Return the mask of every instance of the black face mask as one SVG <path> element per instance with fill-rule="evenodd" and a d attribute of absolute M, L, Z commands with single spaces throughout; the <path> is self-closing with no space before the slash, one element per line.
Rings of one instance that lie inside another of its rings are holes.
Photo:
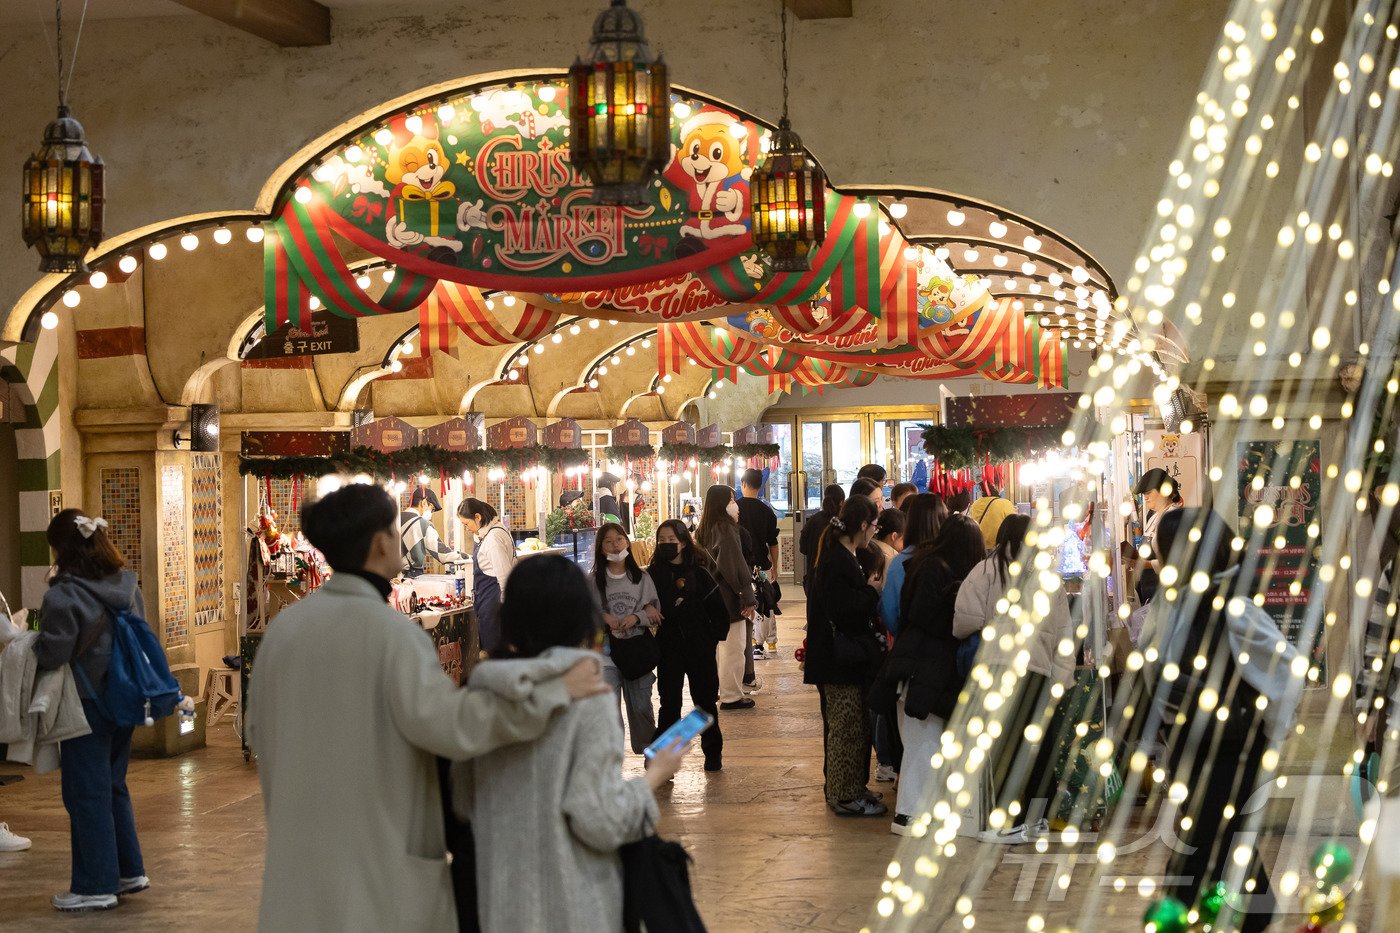
<path fill-rule="evenodd" d="M 664 562 L 672 562 L 679 554 L 679 544 L 674 542 L 666 542 L 656 544 L 654 551 L 654 559 Z"/>

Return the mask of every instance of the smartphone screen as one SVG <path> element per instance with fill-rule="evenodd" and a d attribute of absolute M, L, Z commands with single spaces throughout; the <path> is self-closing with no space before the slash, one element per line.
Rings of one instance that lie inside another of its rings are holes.
<path fill-rule="evenodd" d="M 643 751 L 647 759 L 654 758 L 658 750 L 669 746 L 677 742 L 688 742 L 700 734 L 714 722 L 713 716 L 703 710 L 692 709 L 689 713 L 671 726 Z"/>

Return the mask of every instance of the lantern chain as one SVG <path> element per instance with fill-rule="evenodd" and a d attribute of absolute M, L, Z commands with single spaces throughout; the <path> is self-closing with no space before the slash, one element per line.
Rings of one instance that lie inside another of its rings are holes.
<path fill-rule="evenodd" d="M 786 123 L 788 119 L 788 75 L 789 71 L 788 60 L 787 33 L 787 0 L 780 0 L 780 32 L 781 54 L 782 98 L 782 122 Z"/>
<path fill-rule="evenodd" d="M 72 58 L 65 79 L 63 32 L 63 13 L 62 0 L 55 0 L 56 12 L 56 51 L 60 107 L 67 107 L 68 93 L 74 70 L 89 1 L 85 0 L 80 15 Z"/>

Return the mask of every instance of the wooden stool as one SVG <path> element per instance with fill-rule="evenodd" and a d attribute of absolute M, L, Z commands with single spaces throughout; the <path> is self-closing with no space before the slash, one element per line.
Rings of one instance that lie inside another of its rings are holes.
<path fill-rule="evenodd" d="M 240 688 L 238 671 L 226 667 L 209 670 L 204 697 L 207 703 L 206 718 L 206 730 L 215 725 L 221 717 L 239 706 L 239 692 Z"/>

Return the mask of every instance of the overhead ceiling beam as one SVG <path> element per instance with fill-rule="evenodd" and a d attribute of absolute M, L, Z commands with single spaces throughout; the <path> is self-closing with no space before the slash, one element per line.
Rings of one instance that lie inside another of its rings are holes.
<path fill-rule="evenodd" d="M 813 19 L 853 18 L 853 0 L 785 0 L 796 17 L 803 20 Z"/>
<path fill-rule="evenodd" d="M 330 44 L 330 10 L 315 0 L 174 0 L 180 5 L 282 47 L 324 46 Z"/>

